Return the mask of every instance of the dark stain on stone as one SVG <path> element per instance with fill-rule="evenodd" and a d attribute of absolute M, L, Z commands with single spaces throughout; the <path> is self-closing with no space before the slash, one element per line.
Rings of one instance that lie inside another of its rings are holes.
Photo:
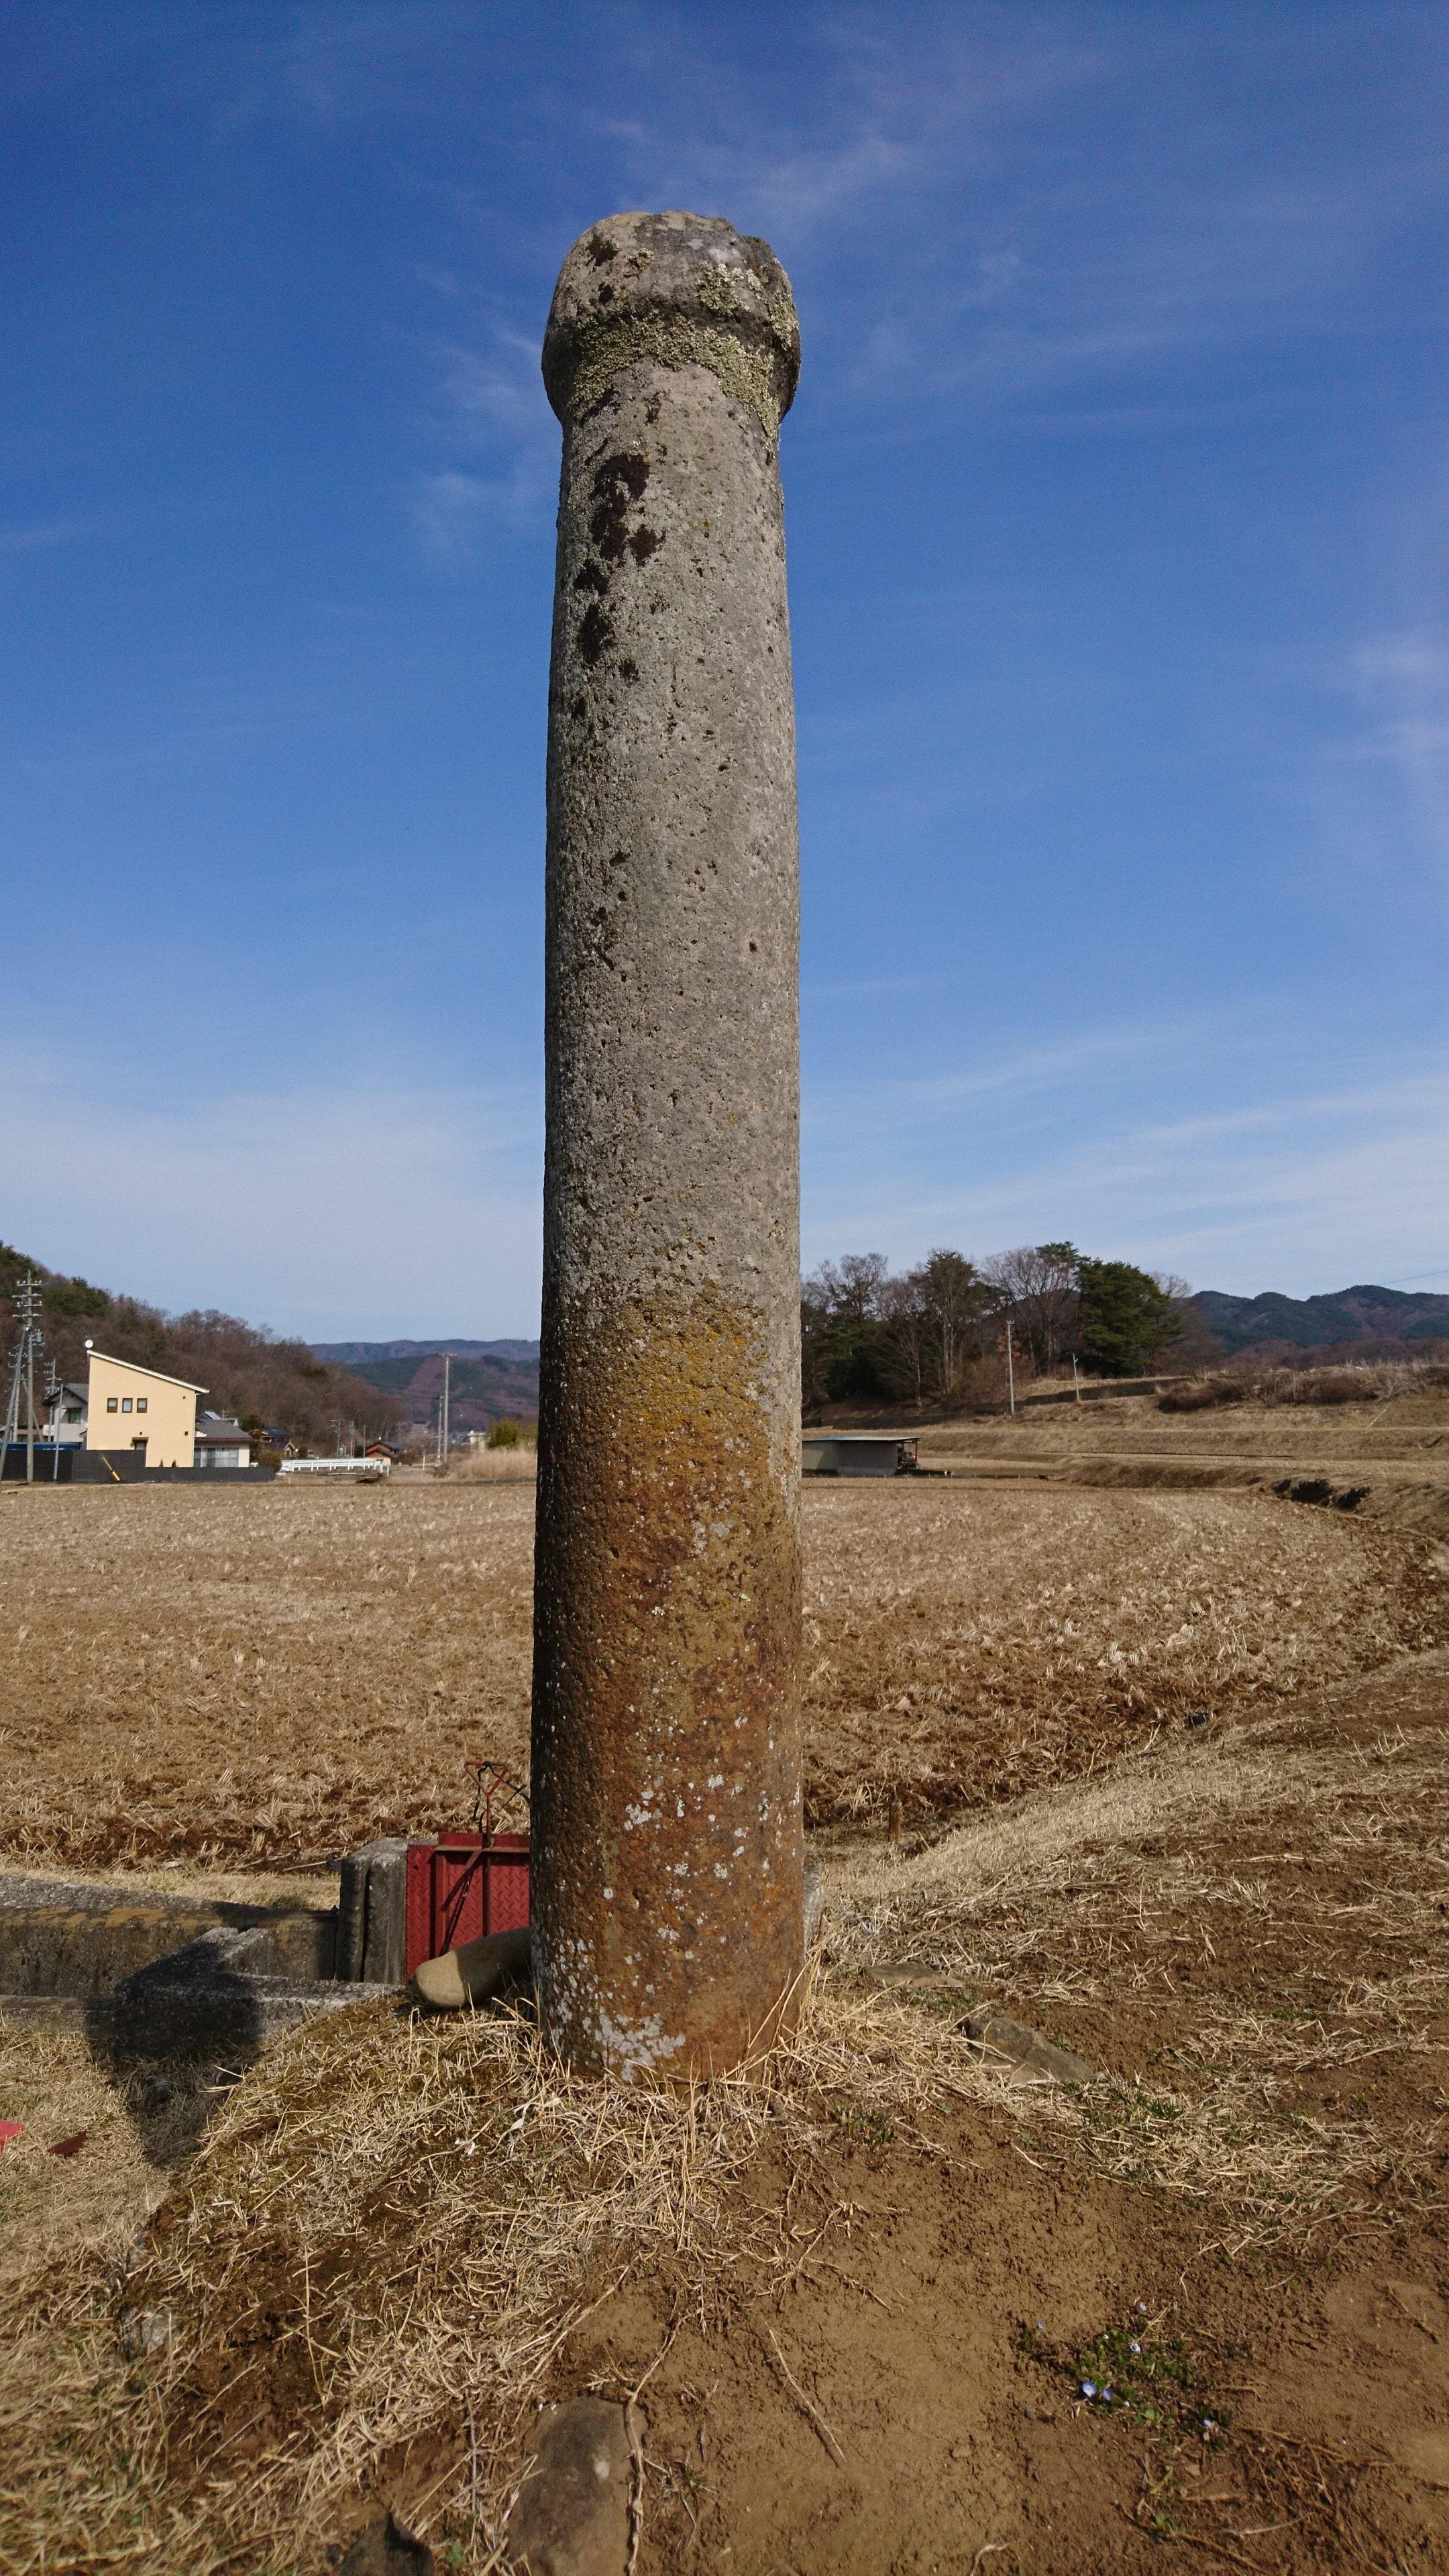
<path fill-rule="evenodd" d="M 642 526 L 627 539 L 628 548 L 641 568 L 664 541 L 658 533 L 646 526 Z"/>
<path fill-rule="evenodd" d="M 590 666 L 596 665 L 613 637 L 613 626 L 595 601 L 590 603 L 581 621 L 578 637 L 578 648 L 581 658 Z"/>
<path fill-rule="evenodd" d="M 590 561 L 582 566 L 574 578 L 573 587 L 576 592 L 592 591 L 601 597 L 606 593 L 609 585 L 609 577 L 601 567 Z"/>
<path fill-rule="evenodd" d="M 634 452 L 617 452 L 605 458 L 594 472 L 593 485 L 596 504 L 589 521 L 589 533 L 606 561 L 621 562 L 628 539 L 625 521 L 631 503 L 638 503 L 647 487 L 650 469 L 647 459 Z"/>
<path fill-rule="evenodd" d="M 632 684 L 638 680 L 639 674 L 637 663 L 630 657 L 626 657 L 618 664 L 618 675 L 624 682 Z"/>
<path fill-rule="evenodd" d="M 595 233 L 591 238 L 588 245 L 589 256 L 597 266 L 605 266 L 613 262 L 617 255 L 617 246 L 599 233 Z"/>

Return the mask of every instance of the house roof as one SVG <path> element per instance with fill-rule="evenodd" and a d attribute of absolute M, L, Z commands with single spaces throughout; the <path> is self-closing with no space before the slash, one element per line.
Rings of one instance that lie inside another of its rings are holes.
<path fill-rule="evenodd" d="M 121 1368 L 161 1383 L 173 1385 L 198 1394 L 206 1393 L 210 1389 L 186 1381 L 182 1381 L 161 1372 L 92 1349 L 91 1358 L 105 1361 L 107 1365 Z"/>

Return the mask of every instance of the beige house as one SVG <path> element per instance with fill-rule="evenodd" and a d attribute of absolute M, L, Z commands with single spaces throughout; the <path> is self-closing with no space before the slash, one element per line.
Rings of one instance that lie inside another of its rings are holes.
<path fill-rule="evenodd" d="M 90 1350 L 86 1435 L 86 1447 L 92 1450 L 119 1450 L 146 1444 L 146 1467 L 194 1467 L 197 1397 L 208 1390 Z"/>

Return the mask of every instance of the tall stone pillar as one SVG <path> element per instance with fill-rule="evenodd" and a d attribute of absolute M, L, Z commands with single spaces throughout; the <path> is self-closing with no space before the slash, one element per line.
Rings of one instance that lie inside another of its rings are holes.
<path fill-rule="evenodd" d="M 797 379 L 800 336 L 788 280 L 767 246 L 710 217 L 634 214 L 605 219 L 574 245 L 559 277 L 544 344 L 544 383 L 564 429 L 549 719 L 545 1246 L 533 1729 L 534 1940 L 544 2029 L 572 2064 L 640 2079 L 726 2069 L 776 2026 L 801 1964 L 798 1234 L 798 874 L 793 707 L 777 436 Z"/>

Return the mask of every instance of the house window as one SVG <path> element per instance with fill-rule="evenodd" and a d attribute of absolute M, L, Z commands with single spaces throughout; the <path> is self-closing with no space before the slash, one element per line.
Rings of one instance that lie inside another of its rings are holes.
<path fill-rule="evenodd" d="M 144 1398 L 137 1399 L 135 1408 L 138 1413 L 145 1413 L 148 1409 L 148 1399 Z"/>
<path fill-rule="evenodd" d="M 133 1409 L 132 1399 L 128 1398 L 121 1400 L 121 1410 L 123 1414 L 129 1414 Z"/>
<path fill-rule="evenodd" d="M 107 1412 L 113 1414 L 118 1411 L 118 1399 L 114 1396 L 107 1398 Z"/>

